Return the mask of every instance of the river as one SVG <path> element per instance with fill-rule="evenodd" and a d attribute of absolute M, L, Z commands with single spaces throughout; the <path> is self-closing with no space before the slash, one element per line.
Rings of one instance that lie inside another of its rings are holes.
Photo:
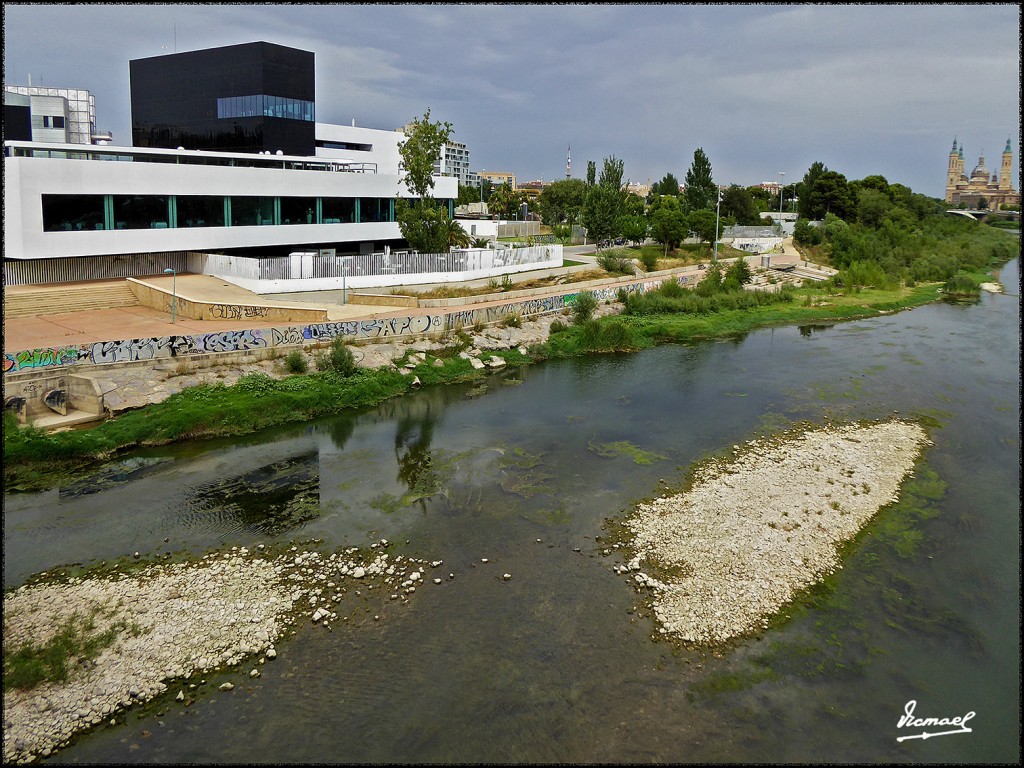
<path fill-rule="evenodd" d="M 384 599 L 325 629 L 308 626 L 283 644 L 258 680 L 234 672 L 235 691 L 218 692 L 214 676 L 189 708 L 170 701 L 156 712 L 97 729 L 47 761 L 56 763 L 243 762 L 1014 762 L 1020 760 L 1020 345 L 1019 260 L 1002 268 L 1003 295 L 985 293 L 975 305 L 936 304 L 864 321 L 760 330 L 735 340 L 664 346 L 642 352 L 553 361 L 491 375 L 486 382 L 426 389 L 372 409 L 243 437 L 138 451 L 105 470 L 47 493 L 4 495 L 4 588 L 57 565 L 163 552 L 319 538 L 325 550 L 389 539 L 400 553 L 443 562 L 406 605 Z M 605 522 L 683 478 L 686 468 L 707 455 L 798 422 L 887 418 L 924 417 L 934 441 L 898 509 L 886 509 L 849 557 L 829 596 L 759 638 L 720 652 L 676 649 L 662 641 L 629 576 L 613 573 L 617 553 L 605 554 Z M 954 718 L 974 711 L 969 733 L 897 741 L 918 730 L 896 727 L 911 699 L 918 717 Z"/>

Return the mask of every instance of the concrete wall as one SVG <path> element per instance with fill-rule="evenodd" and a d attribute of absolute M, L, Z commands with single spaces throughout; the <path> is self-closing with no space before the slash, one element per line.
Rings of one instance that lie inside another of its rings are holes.
<path fill-rule="evenodd" d="M 127 282 L 132 292 L 143 306 L 151 307 L 162 312 L 172 313 L 172 304 L 176 303 L 175 314 L 180 317 L 198 320 L 234 320 L 248 318 L 255 320 L 273 322 L 314 322 L 327 320 L 327 309 L 312 308 L 308 306 L 280 307 L 260 304 L 220 303 L 215 302 L 197 301 L 179 293 L 175 295 L 165 290 L 128 277 Z"/>

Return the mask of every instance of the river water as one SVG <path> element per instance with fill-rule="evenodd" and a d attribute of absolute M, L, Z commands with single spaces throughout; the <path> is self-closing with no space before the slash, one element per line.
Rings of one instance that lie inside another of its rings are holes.
<path fill-rule="evenodd" d="M 871 320 L 757 331 L 737 340 L 660 347 L 640 353 L 548 362 L 490 376 L 485 383 L 428 389 L 368 410 L 244 437 L 140 451 L 104 471 L 48 493 L 4 495 L 4 588 L 55 565 L 185 549 L 197 553 L 219 546 L 322 539 L 324 550 L 390 539 L 398 552 L 444 562 L 406 605 L 386 600 L 342 607 L 331 631 L 309 626 L 282 644 L 256 681 L 235 672 L 236 690 L 219 693 L 213 676 L 188 708 L 175 703 L 88 734 L 48 762 L 995 762 L 1020 760 L 1020 344 L 1019 261 L 1001 271 L 1006 295 L 985 294 L 973 305 L 936 304 Z M 628 576 L 615 575 L 616 553 L 605 555 L 604 522 L 681 479 L 693 461 L 797 422 L 886 418 L 895 414 L 926 419 L 933 440 L 899 508 L 885 510 L 852 552 L 826 600 L 792 610 L 792 618 L 760 638 L 719 653 L 676 649 L 652 638 L 657 630 Z M 896 727 L 911 699 L 918 717 L 952 718 L 973 711 L 970 733 L 896 741 L 923 730 Z"/>

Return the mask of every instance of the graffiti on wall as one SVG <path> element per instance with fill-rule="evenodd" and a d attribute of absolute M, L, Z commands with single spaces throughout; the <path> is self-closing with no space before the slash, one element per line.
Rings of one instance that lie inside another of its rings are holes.
<path fill-rule="evenodd" d="M 260 306 L 225 304 L 215 304 L 210 307 L 210 312 L 213 318 L 233 320 L 262 317 L 268 317 L 270 310 L 266 307 Z"/>
<path fill-rule="evenodd" d="M 560 311 L 573 304 L 578 293 L 545 296 L 437 314 L 330 322 L 267 329 L 235 330 L 196 335 L 181 335 L 100 342 L 87 345 L 36 349 L 4 354 L 4 373 L 58 368 L 79 365 L 120 363 L 216 353 L 251 351 L 275 346 L 293 346 L 326 341 L 341 336 L 356 340 L 372 340 L 447 331 L 476 324 L 500 321 L 510 314 L 533 316 Z M 663 280 L 657 279 L 596 289 L 592 292 L 599 301 L 614 301 L 620 292 L 646 292 L 657 288 Z M 234 305 L 215 305 L 229 310 Z M 678 279 L 685 284 L 688 279 L 684 276 Z M 250 309 L 245 307 L 233 307 L 239 310 Z"/>

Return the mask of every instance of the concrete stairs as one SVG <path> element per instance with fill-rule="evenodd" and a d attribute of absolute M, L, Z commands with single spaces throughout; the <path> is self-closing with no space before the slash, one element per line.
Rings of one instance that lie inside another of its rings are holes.
<path fill-rule="evenodd" d="M 23 317 L 137 306 L 141 305 L 125 280 L 105 280 L 57 285 L 27 286 L 9 286 L 4 289 L 3 318 Z"/>

